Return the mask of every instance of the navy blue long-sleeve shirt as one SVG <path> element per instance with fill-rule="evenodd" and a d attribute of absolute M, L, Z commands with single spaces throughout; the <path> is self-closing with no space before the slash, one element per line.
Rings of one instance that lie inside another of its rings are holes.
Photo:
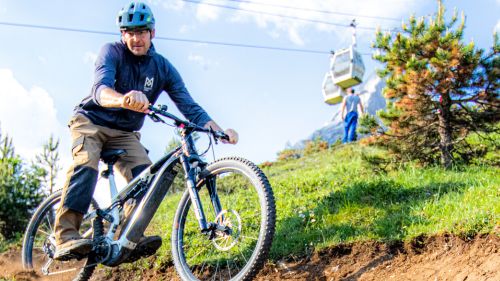
<path fill-rule="evenodd" d="M 181 113 L 190 121 L 203 127 L 211 118 L 192 98 L 186 88 L 178 72 L 169 61 L 155 51 L 152 44 L 146 56 L 134 56 L 123 42 L 117 42 L 104 45 L 95 61 L 95 75 L 94 84 L 90 95 L 83 99 L 81 103 L 75 108 L 75 113 L 81 113 L 88 117 L 94 124 L 124 131 L 138 131 L 144 124 L 145 114 L 121 108 L 106 108 L 99 105 L 99 95 L 102 89 L 106 87 L 112 88 L 119 93 L 125 94 L 132 90 L 142 91 L 147 97 L 150 103 L 154 104 L 162 92 L 166 91 Z"/>

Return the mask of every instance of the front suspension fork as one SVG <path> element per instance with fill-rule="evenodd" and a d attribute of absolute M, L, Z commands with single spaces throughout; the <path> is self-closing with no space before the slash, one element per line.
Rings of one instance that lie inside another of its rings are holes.
<path fill-rule="evenodd" d="M 196 161 L 190 163 L 189 158 L 183 154 L 180 158 L 181 163 L 183 166 L 185 173 L 185 179 L 190 197 L 191 202 L 194 209 L 195 215 L 198 221 L 201 232 L 207 234 L 217 229 L 217 224 L 210 222 L 208 224 L 206 218 L 196 185 L 197 170 L 198 162 Z M 219 198 L 217 194 L 216 185 L 216 181 L 215 177 L 206 177 L 206 186 L 210 197 L 211 203 L 214 209 L 214 216 L 217 216 L 222 210 L 221 204 Z"/>

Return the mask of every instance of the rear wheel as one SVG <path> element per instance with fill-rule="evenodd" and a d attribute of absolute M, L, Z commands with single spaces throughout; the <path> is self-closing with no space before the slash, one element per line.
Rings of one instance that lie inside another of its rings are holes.
<path fill-rule="evenodd" d="M 201 234 L 192 206 L 189 193 L 185 192 L 179 204 L 174 220 L 172 239 L 172 250 L 174 263 L 179 274 L 183 280 L 251 280 L 263 266 L 270 250 L 274 234 L 276 214 L 274 198 L 271 187 L 264 173 L 250 161 L 240 158 L 224 158 L 209 165 L 204 172 L 204 176 L 197 184 L 201 201 L 207 221 L 217 224 L 218 228 L 211 235 Z M 209 194 L 208 189 L 216 190 L 217 200 Z"/>
<path fill-rule="evenodd" d="M 80 260 L 60 261 L 53 260 L 55 250 L 54 225 L 56 212 L 60 205 L 62 191 L 57 191 L 43 201 L 34 214 L 29 223 L 24 236 L 22 254 L 22 259 L 23 267 L 27 270 L 33 270 L 40 275 L 57 275 L 58 280 L 67 280 L 84 281 L 90 278 L 96 266 L 95 259 L 91 256 Z M 92 220 L 85 220 L 82 224 L 80 232 L 82 236 L 89 238 L 100 236 L 103 234 L 103 225 L 102 220 L 98 219 Z M 90 209 L 98 209 L 97 202 L 92 200 Z"/>

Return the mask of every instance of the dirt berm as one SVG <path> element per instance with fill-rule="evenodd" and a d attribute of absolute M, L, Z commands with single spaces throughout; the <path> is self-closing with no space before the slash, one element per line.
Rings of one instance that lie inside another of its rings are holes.
<path fill-rule="evenodd" d="M 445 235 L 430 237 L 420 237 L 408 243 L 391 243 L 367 242 L 342 245 L 316 252 L 310 256 L 297 258 L 291 257 L 287 259 L 267 264 L 255 280 L 319 280 L 323 281 L 338 280 L 404 280 L 441 281 L 448 280 L 473 281 L 477 280 L 500 281 L 500 236 L 493 234 L 466 238 L 449 235 Z M 125 270 L 120 268 L 108 269 L 100 269 L 95 272 L 92 280 L 108 280 L 112 281 L 123 280 L 129 281 L 136 280 L 179 280 L 172 265 L 156 270 Z M 12 249 L 0 255 L 0 280 L 14 280 L 18 281 L 37 280 L 66 280 L 60 276 L 50 278 L 23 271 L 20 262 L 20 251 Z"/>

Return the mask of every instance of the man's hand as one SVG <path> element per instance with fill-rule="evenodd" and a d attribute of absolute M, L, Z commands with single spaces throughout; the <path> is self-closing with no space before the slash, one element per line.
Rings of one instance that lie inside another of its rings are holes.
<path fill-rule="evenodd" d="M 228 129 L 223 132 L 229 137 L 229 140 L 221 139 L 221 142 L 226 143 L 235 144 L 238 142 L 239 138 L 238 133 L 233 129 Z M 210 128 L 215 131 L 223 131 L 223 129 L 217 124 L 213 121 L 210 121 L 206 123 L 204 127 L 208 129 L 209 128 Z"/>
<path fill-rule="evenodd" d="M 149 109 L 148 108 L 150 104 L 148 99 L 145 94 L 144 94 L 140 91 L 132 90 L 124 95 L 122 99 L 121 106 L 123 108 L 143 113 L 149 113 Z"/>
<path fill-rule="evenodd" d="M 220 140 L 224 143 L 236 144 L 238 142 L 239 138 L 238 133 L 233 129 L 228 129 L 224 131 L 225 134 L 229 136 L 229 141 L 228 141 L 224 139 Z"/>

